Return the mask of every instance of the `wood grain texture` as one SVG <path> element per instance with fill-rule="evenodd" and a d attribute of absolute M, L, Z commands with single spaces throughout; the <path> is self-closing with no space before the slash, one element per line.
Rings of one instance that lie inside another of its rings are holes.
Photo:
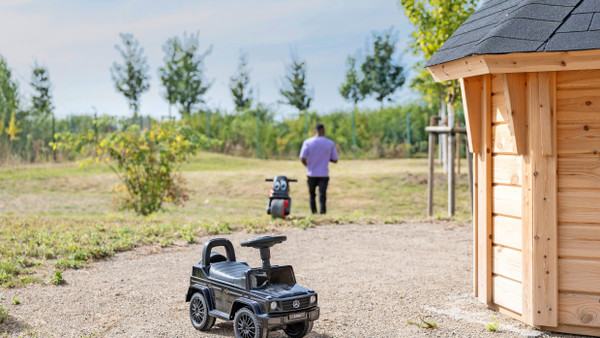
<path fill-rule="evenodd" d="M 562 293 L 593 293 L 600 294 L 600 261 L 594 260 L 585 260 L 563 259 L 562 258 L 558 260 L 559 270 L 559 288 Z"/>
<path fill-rule="evenodd" d="M 521 252 L 517 250 L 505 247 L 499 246 L 493 246 L 493 273 L 517 281 L 522 282 L 522 259 Z"/>
<path fill-rule="evenodd" d="M 478 232 L 480 227 L 478 222 L 479 222 L 478 212 L 479 208 L 478 205 L 479 201 L 478 194 L 479 189 L 478 186 L 479 168 L 479 164 L 478 155 L 474 153 L 473 160 L 473 204 L 473 218 L 472 216 L 473 224 L 473 282 L 474 296 L 478 298 L 479 288 L 478 278 L 479 276 L 479 270 L 480 266 L 478 262 L 479 256 L 479 243 L 478 245 L 479 236 Z"/>
<path fill-rule="evenodd" d="M 477 210 L 477 223 L 478 231 L 477 235 L 478 273 L 478 296 L 479 300 L 486 304 L 492 304 L 492 213 L 492 170 L 491 141 L 491 77 L 487 75 L 483 77 L 482 121 L 481 119 L 482 139 L 482 152 L 476 155 L 478 172 Z"/>
<path fill-rule="evenodd" d="M 522 321 L 533 326 L 533 308 L 534 304 L 533 291 L 533 269 L 532 265 L 533 235 L 532 201 L 533 197 L 532 191 L 533 177 L 532 173 L 533 169 L 532 161 L 532 157 L 529 151 L 522 158 L 522 231 L 522 245 L 521 249 L 522 255 L 522 274 L 523 278 L 522 283 Z M 536 74 L 528 74 L 528 97 L 534 96 L 538 91 L 537 78 Z M 531 119 L 531 109 L 527 108 L 528 120 Z M 528 145 L 531 137 L 530 133 L 527 133 L 528 141 Z"/>
<path fill-rule="evenodd" d="M 434 66 L 428 67 L 428 69 L 435 81 L 439 82 L 444 81 L 475 76 L 486 74 L 490 74 L 482 56 L 472 56 L 458 60 L 457 60 Z"/>
<path fill-rule="evenodd" d="M 553 150 L 554 146 L 553 137 L 555 133 L 554 127 L 553 100 L 555 89 L 555 73 L 537 73 L 537 81 L 533 81 L 530 87 L 529 106 L 529 124 L 539 128 L 530 128 L 530 153 L 532 168 L 532 198 L 531 203 L 533 240 L 532 244 L 532 283 L 533 303 L 532 312 L 534 325 L 543 325 L 554 326 L 558 325 L 557 309 L 558 305 L 557 228 L 557 210 L 556 157 Z"/>
<path fill-rule="evenodd" d="M 600 295 L 592 296 L 594 295 L 569 294 L 561 293 L 559 296 L 559 323 L 573 325 L 595 327 L 600 328 Z"/>
<path fill-rule="evenodd" d="M 481 125 L 483 103 L 483 80 L 481 76 L 468 78 L 463 78 L 460 80 L 465 118 L 469 150 L 473 153 L 481 153 L 481 136 L 482 132 Z"/>
<path fill-rule="evenodd" d="M 558 158 L 558 185 L 559 189 L 595 189 L 600 190 L 600 156 L 591 156 L 563 157 Z"/>
<path fill-rule="evenodd" d="M 512 248 L 520 250 L 522 246 L 522 223 L 521 219 L 519 219 L 501 216 L 493 216 L 494 231 L 493 232 L 494 244 L 498 244 L 503 246 Z"/>
<path fill-rule="evenodd" d="M 522 170 L 522 159 L 520 156 L 510 155 L 497 155 L 493 157 L 494 161 L 493 179 L 493 183 L 495 183 L 520 186 L 522 182 L 521 178 Z"/>
<path fill-rule="evenodd" d="M 499 124 L 493 126 L 493 150 L 492 150 L 494 154 L 512 154 L 517 155 L 516 143 L 514 141 L 514 137 L 511 132 L 509 124 Z"/>
<path fill-rule="evenodd" d="M 560 122 L 567 121 L 581 121 L 600 120 L 600 90 L 596 89 L 566 89 L 557 91 L 557 109 L 559 112 L 558 119 Z"/>
<path fill-rule="evenodd" d="M 588 70 L 568 71 L 557 72 L 557 90 L 566 89 L 587 89 L 596 88 L 600 89 L 600 69 L 586 69 Z"/>
<path fill-rule="evenodd" d="M 558 245 L 558 253 L 560 258 L 579 258 L 596 259 L 600 261 L 600 226 L 588 225 L 560 225 L 558 231 L 559 236 Z"/>
<path fill-rule="evenodd" d="M 553 71 L 552 73 L 539 73 L 539 93 L 538 97 L 539 111 L 539 135 L 541 139 L 541 145 L 542 155 L 548 156 L 554 154 L 554 140 L 555 130 L 554 119 L 555 112 L 554 101 L 556 85 L 556 75 Z"/>
<path fill-rule="evenodd" d="M 493 74 L 535 72 L 562 71 L 581 70 L 600 69 L 600 51 L 596 50 L 588 50 L 586 51 L 549 52 L 500 54 L 496 55 L 472 56 L 429 67 L 428 68 L 434 79 L 438 82 L 493 73 Z"/>
<path fill-rule="evenodd" d="M 502 74 L 503 80 L 503 88 L 506 105 L 506 113 L 505 120 L 508 120 L 508 125 L 517 154 L 524 154 L 527 150 L 528 113 L 527 96 L 527 75 L 524 73 L 514 73 L 512 74 Z"/>
<path fill-rule="evenodd" d="M 586 336 L 600 337 L 600 328 L 593 327 L 576 326 L 572 325 L 561 324 L 556 327 L 541 326 L 539 329 L 547 331 L 575 334 L 579 335 Z"/>
<path fill-rule="evenodd" d="M 558 191 L 558 220 L 559 224 L 600 224 L 600 210 L 598 201 L 600 201 L 600 191 L 593 190 L 586 191 L 580 190 L 582 191 Z"/>
<path fill-rule="evenodd" d="M 522 194 L 521 187 L 515 186 L 507 186 L 499 185 L 493 187 L 493 212 L 497 214 L 516 217 L 522 217 L 522 202 L 521 198 Z"/>
<path fill-rule="evenodd" d="M 600 69 L 600 51 L 596 50 L 588 51 L 549 52 L 525 53 L 513 53 L 501 55 L 485 55 L 484 60 L 489 72 L 494 73 L 510 73 L 533 72 L 563 71 L 578 70 Z"/>
<path fill-rule="evenodd" d="M 590 122 L 579 122 L 559 123 L 557 127 L 558 129 L 558 155 L 600 155 L 600 121 Z"/>
<path fill-rule="evenodd" d="M 522 307 L 521 296 L 522 288 L 521 283 L 505 278 L 501 276 L 494 276 L 493 280 L 494 300 L 493 298 L 494 303 L 501 306 L 520 314 L 522 311 Z"/>

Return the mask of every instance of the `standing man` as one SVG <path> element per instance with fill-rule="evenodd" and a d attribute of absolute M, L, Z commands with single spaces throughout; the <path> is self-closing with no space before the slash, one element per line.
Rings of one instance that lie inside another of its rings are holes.
<path fill-rule="evenodd" d="M 316 204 L 316 188 L 319 187 L 320 214 L 326 214 L 326 193 L 329 180 L 329 175 L 328 162 L 337 163 L 338 159 L 337 151 L 334 142 L 325 137 L 325 129 L 323 124 L 317 124 L 315 130 L 315 136 L 304 141 L 299 156 L 303 164 L 307 169 L 308 183 L 310 198 L 310 202 L 311 210 L 314 215 L 317 211 Z"/>

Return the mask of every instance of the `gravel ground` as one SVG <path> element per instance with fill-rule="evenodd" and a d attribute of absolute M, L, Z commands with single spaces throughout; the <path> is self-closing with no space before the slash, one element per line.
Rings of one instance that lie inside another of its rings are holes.
<path fill-rule="evenodd" d="M 390 225 L 332 225 L 303 230 L 295 228 L 281 228 L 273 233 L 287 235 L 289 240 L 272 248 L 272 264 L 293 264 L 299 284 L 315 289 L 319 294 L 321 316 L 309 337 L 404 337 L 427 336 L 483 337 L 560 336 L 538 331 L 500 314 L 492 312 L 472 298 L 472 228 L 451 223 L 405 223 Z M 84 269 L 66 271 L 63 275 L 67 283 L 61 286 L 32 285 L 26 288 L 0 290 L 4 298 L 0 302 L 11 311 L 8 322 L 0 326 L 0 334 L 6 331 L 9 336 L 32 334 L 66 337 L 96 336 L 107 337 L 121 336 L 134 337 L 233 337 L 232 323 L 220 321 L 207 333 L 195 331 L 189 321 L 188 304 L 184 301 L 192 265 L 199 261 L 204 237 L 195 245 L 164 248 L 151 246 L 143 247 L 89 265 Z M 237 259 L 246 261 L 252 266 L 260 265 L 259 252 L 254 249 L 240 247 L 239 242 L 256 236 L 245 232 L 226 235 L 235 245 Z M 438 324 L 436 329 L 428 330 L 409 323 L 421 316 Z M 486 331 L 486 321 L 500 323 L 498 333 Z M 283 332 L 273 332 L 269 337 L 284 337 Z M 21 305 L 12 305 L 13 298 L 19 298 Z"/>

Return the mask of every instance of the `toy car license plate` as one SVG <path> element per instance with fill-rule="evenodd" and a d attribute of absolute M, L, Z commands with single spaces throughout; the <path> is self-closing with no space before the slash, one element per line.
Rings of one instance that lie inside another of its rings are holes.
<path fill-rule="evenodd" d="M 290 314 L 289 317 L 290 320 L 304 318 L 306 317 L 306 313 L 293 313 L 295 314 Z"/>

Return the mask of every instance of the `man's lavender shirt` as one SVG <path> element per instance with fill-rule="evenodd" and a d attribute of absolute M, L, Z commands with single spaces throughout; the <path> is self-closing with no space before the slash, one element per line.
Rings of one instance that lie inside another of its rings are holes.
<path fill-rule="evenodd" d="M 334 142 L 323 136 L 315 136 L 304 141 L 300 153 L 299 158 L 307 160 L 307 175 L 311 177 L 328 177 L 329 175 L 328 165 L 330 160 L 337 161 L 338 157 L 337 151 Z"/>

